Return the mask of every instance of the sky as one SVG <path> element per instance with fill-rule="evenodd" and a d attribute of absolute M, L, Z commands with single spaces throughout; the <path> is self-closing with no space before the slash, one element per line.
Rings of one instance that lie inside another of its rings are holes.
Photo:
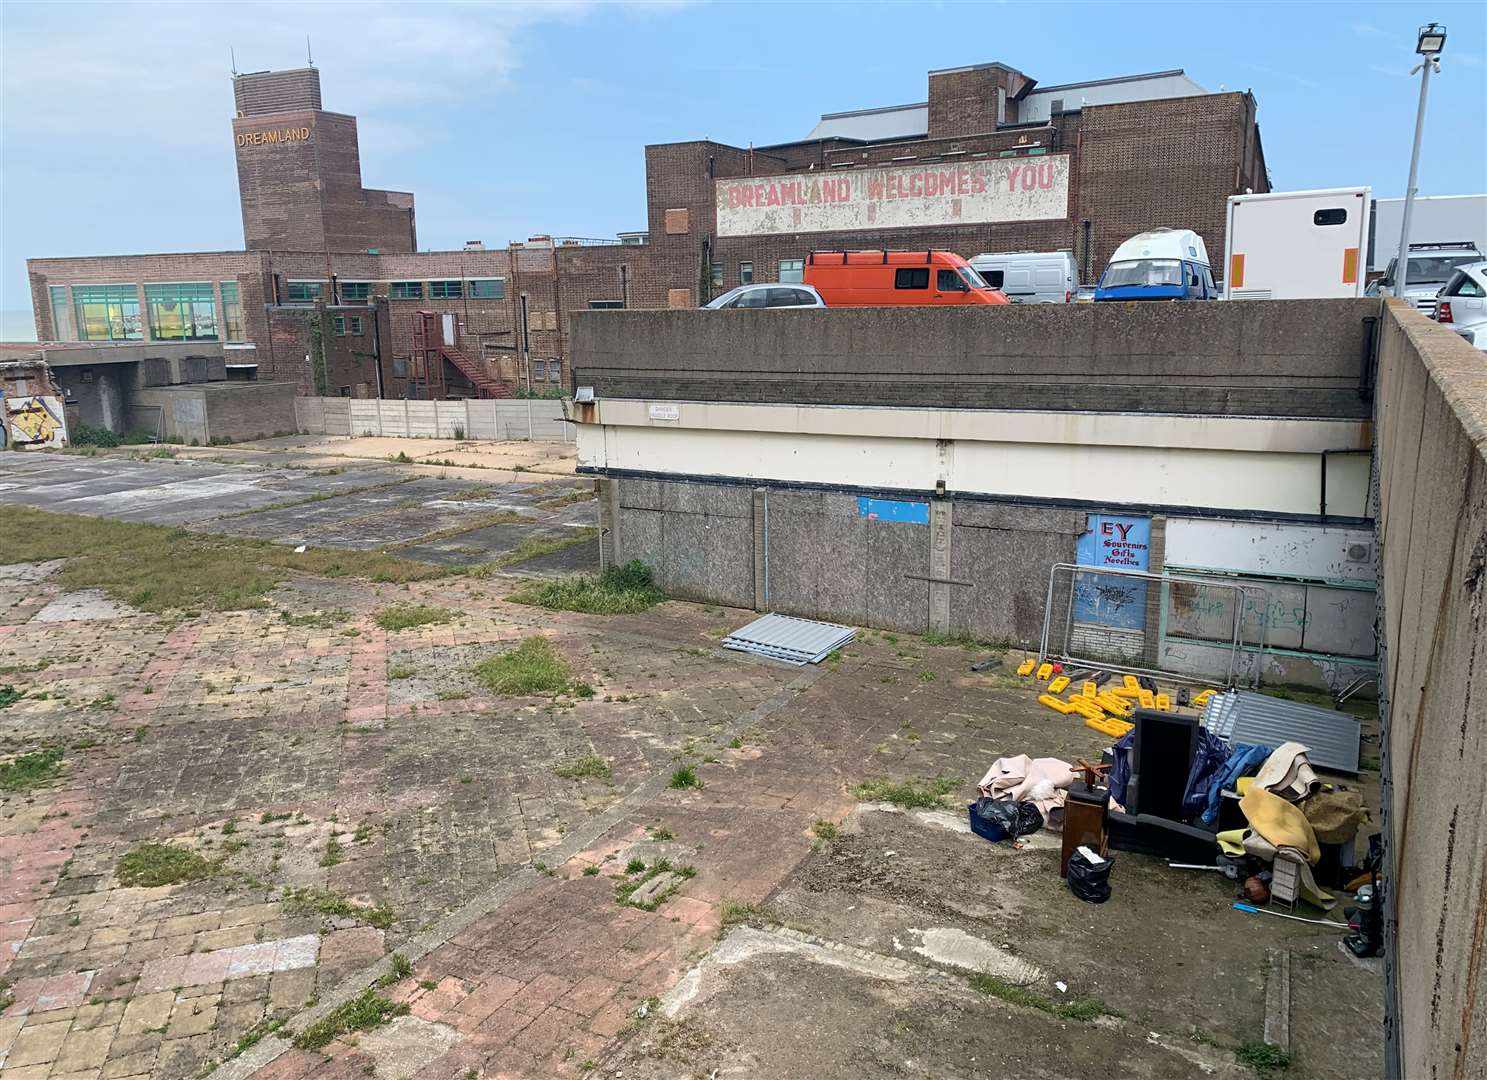
<path fill-rule="evenodd" d="M 536 233 L 598 237 L 645 227 L 644 144 L 706 137 L 742 146 L 802 139 L 823 112 L 923 101 L 929 69 L 1001 60 L 1047 85 L 1181 67 L 1208 90 L 1253 90 L 1274 190 L 1369 184 L 1380 198 L 1404 194 L 1418 90 L 1413 49 L 1418 25 L 1437 20 L 1449 28 L 1441 72 L 1432 81 L 1419 184 L 1422 195 L 1487 192 L 1487 5 L 1479 2 L 1301 3 L 814 3 L 556 0 L 548 3 L 145 3 L 0 2 L 0 337 L 32 336 L 24 262 L 27 257 L 241 249 L 243 240 L 236 188 L 230 71 L 298 67 L 306 61 L 306 35 L 321 73 L 324 108 L 358 116 L 364 184 L 416 193 L 419 244 L 445 250 L 472 238 L 498 245 Z"/>

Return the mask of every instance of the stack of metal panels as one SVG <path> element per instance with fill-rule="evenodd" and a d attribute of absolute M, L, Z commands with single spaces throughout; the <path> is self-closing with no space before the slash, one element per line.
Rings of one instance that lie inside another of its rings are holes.
<path fill-rule="evenodd" d="M 818 663 L 834 651 L 850 643 L 855 638 L 855 628 L 846 626 L 770 613 L 735 631 L 722 641 L 723 647 L 747 652 L 799 666 L 809 663 Z"/>
<path fill-rule="evenodd" d="M 1308 748 L 1307 756 L 1314 767 L 1354 774 L 1359 772 L 1360 721 L 1348 714 L 1247 691 L 1232 691 L 1214 695 L 1205 706 L 1202 723 L 1209 732 L 1233 745 L 1240 743 L 1276 747 L 1287 741 L 1300 742 Z"/>

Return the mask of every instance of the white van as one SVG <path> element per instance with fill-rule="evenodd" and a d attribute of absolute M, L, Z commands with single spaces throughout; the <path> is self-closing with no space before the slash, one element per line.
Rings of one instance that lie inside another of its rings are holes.
<path fill-rule="evenodd" d="M 970 264 L 986 281 L 990 287 L 1001 290 L 1013 303 L 1056 304 L 1071 303 L 1079 284 L 1076 261 L 1070 251 L 1053 252 L 1017 252 L 980 254 L 971 259 Z"/>

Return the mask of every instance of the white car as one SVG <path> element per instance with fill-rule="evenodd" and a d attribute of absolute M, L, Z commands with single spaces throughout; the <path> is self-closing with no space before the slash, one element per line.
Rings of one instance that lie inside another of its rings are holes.
<path fill-rule="evenodd" d="M 1487 351 L 1487 260 L 1457 267 L 1439 294 L 1435 318 L 1439 323 L 1446 325 L 1480 350 Z"/>
<path fill-rule="evenodd" d="M 796 307 L 812 307 L 823 308 L 827 306 L 817 290 L 809 285 L 798 283 L 758 283 L 738 286 L 712 300 L 703 308 L 712 310 Z"/>

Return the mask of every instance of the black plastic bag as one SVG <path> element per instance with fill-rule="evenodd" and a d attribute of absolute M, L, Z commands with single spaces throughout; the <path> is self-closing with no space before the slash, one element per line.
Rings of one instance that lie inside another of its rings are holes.
<path fill-rule="evenodd" d="M 1029 802 L 1018 802 L 1008 799 L 981 798 L 976 804 L 976 813 L 981 820 L 992 823 L 1006 833 L 1009 840 L 1035 832 L 1042 827 L 1044 820 L 1036 804 Z"/>
<path fill-rule="evenodd" d="M 1108 879 L 1114 863 L 1107 856 L 1098 864 L 1087 858 L 1077 847 L 1070 858 L 1067 869 L 1067 879 L 1071 892 L 1078 898 L 1084 901 L 1097 904 L 1104 903 L 1112 895 Z"/>

